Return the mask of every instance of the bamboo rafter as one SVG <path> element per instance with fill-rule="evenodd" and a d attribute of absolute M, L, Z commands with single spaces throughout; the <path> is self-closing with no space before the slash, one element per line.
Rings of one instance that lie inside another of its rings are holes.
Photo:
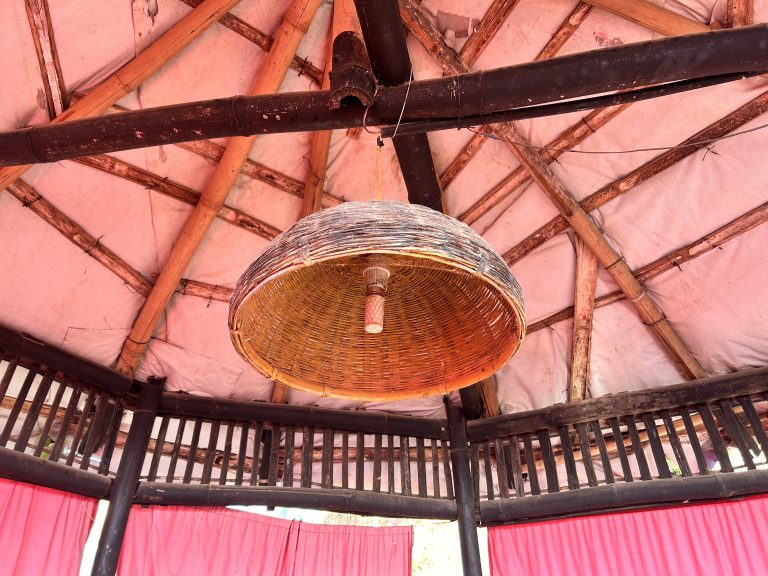
<path fill-rule="evenodd" d="M 576 280 L 575 284 L 572 356 L 570 385 L 568 397 L 568 401 L 581 400 L 587 397 L 592 329 L 593 314 L 598 268 L 598 261 L 595 255 L 578 236 L 575 240 L 576 266 Z"/>
<path fill-rule="evenodd" d="M 580 2 L 572 12 L 563 21 L 553 36 L 542 49 L 534 60 L 542 60 L 554 57 L 575 32 L 593 8 L 585 2 Z M 459 173 L 463 170 L 485 142 L 486 138 L 487 127 L 483 126 L 473 136 L 467 144 L 462 148 L 441 177 L 441 185 L 445 190 Z M 476 217 L 475 220 L 498 203 L 495 188 L 477 202 L 486 202 L 491 206 L 487 208 L 483 207 L 484 212 Z M 506 182 L 512 181 L 515 177 L 511 173 L 499 186 L 507 186 Z M 574 132 L 584 129 L 584 124 L 580 122 L 573 126 Z M 458 217 L 467 223 L 471 223 L 462 216 Z M 473 211 L 474 205 L 468 211 Z"/>
<path fill-rule="evenodd" d="M 80 102 L 71 106 L 51 121 L 53 123 L 96 116 L 104 112 L 108 107 L 133 90 L 198 37 L 240 0 L 206 0 L 202 4 L 181 19 L 156 41 L 89 92 Z M 7 186 L 26 171 L 31 166 L 23 165 L 0 169 L 0 191 Z"/>
<path fill-rule="evenodd" d="M 591 4 L 658 33 L 668 36 L 691 34 L 709 31 L 711 27 L 645 0 L 586 0 Z"/>
<path fill-rule="evenodd" d="M 688 245 L 678 249 L 634 271 L 635 276 L 639 282 L 643 283 L 663 273 L 673 269 L 678 269 L 681 265 L 718 247 L 768 221 L 768 203 L 764 203 L 700 239 Z M 573 317 L 574 307 L 568 307 L 528 326 L 527 332 L 531 333 L 543 329 L 563 320 Z M 625 295 L 620 290 L 597 298 L 594 304 L 595 308 L 604 306 L 624 299 Z"/>
<path fill-rule="evenodd" d="M 754 9 L 753 0 L 727 0 L 726 9 L 726 26 L 731 27 L 747 26 L 752 24 L 754 20 Z"/>
<path fill-rule="evenodd" d="M 163 269 L 136 320 L 116 362 L 117 369 L 126 374 L 132 374 L 148 346 L 150 338 L 171 298 L 176 291 L 182 276 L 220 209 L 245 162 L 257 137 L 231 137 L 221 159 L 173 248 Z M 267 94 L 276 92 L 283 80 L 300 42 L 307 30 L 319 5 L 321 0 L 295 0 L 286 12 L 266 60 L 255 80 L 251 90 L 251 94 Z"/>
<path fill-rule="evenodd" d="M 503 140 L 562 214 L 627 296 L 635 305 L 642 321 L 647 324 L 666 347 L 682 374 L 689 378 L 699 378 L 704 376 L 704 371 L 685 345 L 667 319 L 663 312 L 643 287 L 634 277 L 620 254 L 614 250 L 592 220 L 539 155 L 531 149 L 529 144 L 517 131 L 511 123 L 491 125 L 491 130 Z M 428 20 L 422 17 L 417 7 L 410 5 L 409 10 L 413 18 L 405 23 L 415 34 L 445 71 L 451 74 L 468 73 L 468 68 L 445 43 L 441 35 Z M 402 0 L 402 6 L 409 0 Z M 441 46 L 435 50 L 434 45 Z"/>

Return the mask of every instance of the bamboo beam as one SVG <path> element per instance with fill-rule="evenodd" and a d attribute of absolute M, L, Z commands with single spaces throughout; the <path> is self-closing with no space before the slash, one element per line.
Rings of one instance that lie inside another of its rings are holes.
<path fill-rule="evenodd" d="M 157 281 L 138 316 L 116 362 L 117 369 L 125 374 L 132 374 L 148 345 L 151 336 L 179 283 L 184 272 L 225 200 L 244 164 L 256 138 L 252 137 L 234 137 L 230 140 L 220 162 L 183 229 Z M 294 0 L 286 12 L 268 56 L 253 85 L 251 93 L 256 95 L 276 92 L 283 80 L 300 42 L 307 30 L 319 5 L 321 0 Z"/>
<path fill-rule="evenodd" d="M 539 53 L 534 60 L 542 60 L 554 57 L 573 34 L 593 8 L 584 2 L 580 2 L 574 10 L 561 24 L 551 39 Z M 455 178 L 466 166 L 479 150 L 486 140 L 487 128 L 483 125 L 473 136 L 453 160 L 441 177 L 441 186 L 445 190 Z M 581 122 L 576 125 L 581 127 Z"/>
<path fill-rule="evenodd" d="M 198 203 L 200 197 L 199 193 L 189 188 L 176 183 L 166 178 L 162 178 L 142 169 L 116 158 L 105 155 L 96 155 L 76 158 L 72 160 L 78 163 L 138 184 L 146 188 L 175 199 L 186 204 L 194 206 Z M 217 212 L 216 217 L 235 226 L 257 235 L 265 239 L 270 240 L 280 234 L 280 230 L 238 209 L 223 204 Z"/>
<path fill-rule="evenodd" d="M 643 283 L 659 275 L 672 269 L 679 269 L 682 264 L 723 245 L 729 241 L 768 221 L 768 203 L 764 203 L 752 210 L 696 241 L 672 252 L 632 272 L 639 282 Z M 544 319 L 529 325 L 527 329 L 528 334 L 550 326 L 560 321 L 573 317 L 574 307 L 568 307 Z M 625 295 L 620 290 L 597 298 L 594 302 L 594 308 L 605 306 L 624 299 Z"/>
<path fill-rule="evenodd" d="M 748 26 L 754 23 L 754 11 L 753 0 L 727 0 L 726 9 L 726 26 L 731 27 Z"/>
<path fill-rule="evenodd" d="M 581 400 L 587 397 L 593 314 L 598 267 L 598 261 L 595 255 L 580 238 L 575 238 L 576 260 L 576 274 L 573 334 L 572 365 L 568 401 Z"/>
<path fill-rule="evenodd" d="M 91 235 L 81 226 L 62 212 L 38 193 L 28 184 L 19 178 L 7 187 L 8 191 L 21 202 L 23 206 L 30 209 L 41 218 L 56 229 L 64 236 L 90 256 L 99 262 L 125 282 L 127 286 L 143 296 L 147 296 L 151 290 L 151 283 L 112 251 L 101 244 L 100 239 Z"/>
<path fill-rule="evenodd" d="M 626 192 L 685 158 L 710 144 L 712 139 L 720 138 L 768 111 L 768 92 L 767 90 L 721 119 L 716 121 L 685 140 L 675 147 L 661 154 L 622 177 L 607 185 L 581 201 L 582 208 L 587 211 L 591 211 Z M 513 264 L 542 244 L 567 228 L 567 221 L 560 215 L 538 229 L 503 255 L 508 264 Z"/>
<path fill-rule="evenodd" d="M 483 417 L 491 417 L 501 415 L 502 413 L 497 394 L 496 378 L 492 376 L 483 380 L 476 385 L 479 391 L 483 405 Z"/>
<path fill-rule="evenodd" d="M 553 109 L 563 113 L 611 105 L 743 78 L 768 69 L 768 25 L 762 24 L 749 27 L 645 42 L 559 57 L 545 62 L 534 62 L 469 74 L 380 87 L 366 117 L 367 125 L 396 124 L 401 117 L 405 126 L 433 129 L 436 124 L 456 126 L 460 118 L 465 126 L 487 124 L 497 115 L 530 118 L 550 115 Z M 76 156 L 222 136 L 323 130 L 361 126 L 366 107 L 354 104 L 336 110 L 329 106 L 329 93 L 320 91 L 233 97 L 181 104 L 69 122 L 64 125 L 45 125 L 0 133 L 0 165 L 63 160 Z M 585 97 L 606 91 L 619 91 L 608 95 Z M 403 111 L 404 94 L 408 93 L 408 104 Z M 695 65 L 681 65 L 693 61 Z"/>
<path fill-rule="evenodd" d="M 635 278 L 619 253 L 615 251 L 593 221 L 542 159 L 539 154 L 531 149 L 530 145 L 517 131 L 510 122 L 491 126 L 494 133 L 501 138 L 529 172 L 532 178 L 547 195 L 585 244 L 595 255 L 636 308 L 642 321 L 647 324 L 666 347 L 681 372 L 688 378 L 699 378 L 704 376 L 704 372 L 651 296 Z M 438 43 L 444 46 L 438 50 L 428 49 L 445 71 L 454 74 L 468 72 L 467 67 L 450 48 L 445 45 L 439 34 L 429 22 L 422 23 L 418 36 L 421 42 L 426 38 L 434 39 L 433 43 Z M 447 58 L 438 56 L 448 54 Z"/>
<path fill-rule="evenodd" d="M 274 41 L 269 35 L 260 31 L 243 20 L 229 13 L 223 16 L 219 21 L 220 24 L 255 44 L 265 52 L 269 52 Z M 309 61 L 295 55 L 289 66 L 301 75 L 308 76 L 316 85 L 320 85 L 322 80 L 323 72 Z M 194 8 L 200 5 L 203 0 L 180 0 L 189 6 Z"/>
<path fill-rule="evenodd" d="M 96 116 L 105 111 L 108 107 L 133 90 L 195 39 L 236 4 L 240 0 L 207 0 L 196 9 L 186 15 L 150 46 L 102 82 L 77 104 L 71 106 L 51 121 L 53 123 Z M 0 190 L 6 187 L 28 169 L 30 165 L 23 165 L 0 169 Z"/>
<path fill-rule="evenodd" d="M 470 68 L 474 65 L 480 55 L 496 34 L 508 16 L 517 4 L 519 0 L 493 0 L 480 22 L 460 51 L 460 57 Z"/>
<path fill-rule="evenodd" d="M 704 24 L 681 15 L 645 0 L 586 0 L 591 4 L 651 30 L 667 36 L 694 34 L 709 31 L 710 27 Z"/>
<path fill-rule="evenodd" d="M 65 86 L 54 38 L 47 0 L 25 0 L 25 5 L 34 44 L 36 49 L 46 101 L 47 110 L 49 119 L 53 119 L 62 113 L 67 107 Z"/>

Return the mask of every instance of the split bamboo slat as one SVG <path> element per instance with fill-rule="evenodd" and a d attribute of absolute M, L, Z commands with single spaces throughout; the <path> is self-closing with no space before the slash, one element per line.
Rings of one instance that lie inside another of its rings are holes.
<path fill-rule="evenodd" d="M 240 0 L 207 0 L 191 11 L 146 49 L 98 85 L 77 103 L 71 106 L 51 122 L 80 119 L 99 115 L 123 96 L 131 92 L 145 80 L 199 36 L 234 6 Z M 0 190 L 6 187 L 24 173 L 30 165 L 0 168 Z"/>
<path fill-rule="evenodd" d="M 67 98 L 61 68 L 55 43 L 47 0 L 25 0 L 26 10 L 38 59 L 43 87 L 45 94 L 47 110 L 49 119 L 53 119 L 62 113 L 67 108 Z"/>
<path fill-rule="evenodd" d="M 231 137 L 221 159 L 172 250 L 124 345 L 116 364 L 118 370 L 126 374 L 132 374 L 148 345 L 151 336 L 179 283 L 184 272 L 225 200 L 242 168 L 255 141 L 255 137 Z M 285 15 L 266 60 L 255 81 L 251 91 L 253 95 L 275 93 L 279 88 L 300 42 L 307 30 L 319 5 L 321 0 L 294 0 Z"/>
<path fill-rule="evenodd" d="M 731 27 L 748 26 L 754 23 L 754 5 L 753 0 L 727 0 L 726 7 L 726 26 Z"/>

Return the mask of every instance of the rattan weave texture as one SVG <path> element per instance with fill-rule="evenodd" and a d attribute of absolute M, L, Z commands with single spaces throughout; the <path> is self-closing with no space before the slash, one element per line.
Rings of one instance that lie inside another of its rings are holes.
<path fill-rule="evenodd" d="M 328 396 L 373 400 L 398 399 L 439 394 L 473 384 L 500 369 L 519 348 L 525 329 L 523 293 L 504 262 L 480 236 L 457 220 L 424 207 L 388 201 L 373 202 L 350 202 L 308 216 L 275 239 L 245 272 L 236 285 L 230 304 L 229 324 L 233 342 L 240 355 L 265 375 L 291 387 Z M 375 335 L 364 332 L 365 286 L 363 270 L 372 265 L 384 266 L 391 272 L 386 293 L 383 331 Z"/>

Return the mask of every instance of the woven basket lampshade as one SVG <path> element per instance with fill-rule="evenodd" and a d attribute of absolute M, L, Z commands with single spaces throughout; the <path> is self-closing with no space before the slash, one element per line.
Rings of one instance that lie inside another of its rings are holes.
<path fill-rule="evenodd" d="M 350 202 L 308 216 L 275 239 L 245 272 L 236 285 L 230 304 L 229 324 L 233 342 L 240 355 L 265 375 L 291 387 L 327 396 L 371 400 L 389 400 L 441 394 L 476 383 L 501 368 L 519 348 L 525 329 L 522 292 L 505 263 L 481 237 L 459 221 L 424 207 L 388 201 Z"/>

